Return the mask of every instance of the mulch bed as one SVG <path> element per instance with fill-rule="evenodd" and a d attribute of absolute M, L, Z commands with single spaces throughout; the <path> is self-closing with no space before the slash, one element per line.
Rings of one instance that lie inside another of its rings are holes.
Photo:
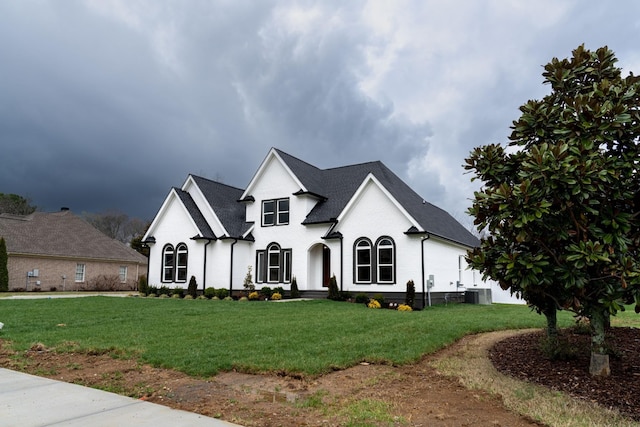
<path fill-rule="evenodd" d="M 577 328 L 562 330 L 560 336 L 564 347 L 573 353 L 572 357 L 566 360 L 549 360 L 541 350 L 541 341 L 544 336 L 544 332 L 518 335 L 499 342 L 489 351 L 489 357 L 496 368 L 504 374 L 535 383 L 566 393 L 577 398 L 596 403 L 606 408 L 617 409 L 622 413 L 640 422 L 640 328 L 615 327 L 610 329 L 608 340 L 611 349 L 610 358 L 611 376 L 604 378 L 591 377 L 589 373 L 590 353 L 590 335 Z"/>

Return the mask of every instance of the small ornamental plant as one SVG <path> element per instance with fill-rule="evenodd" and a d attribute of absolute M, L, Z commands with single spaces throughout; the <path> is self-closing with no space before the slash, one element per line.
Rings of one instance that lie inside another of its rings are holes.
<path fill-rule="evenodd" d="M 258 300 L 260 297 L 259 293 L 257 291 L 253 291 L 248 295 L 248 299 L 251 300 Z"/>
<path fill-rule="evenodd" d="M 271 295 L 271 300 L 280 300 L 282 299 L 282 295 L 278 292 L 276 292 Z"/>
<path fill-rule="evenodd" d="M 399 311 L 406 311 L 408 312 L 413 311 L 412 307 L 406 304 L 400 304 L 397 309 Z"/>
<path fill-rule="evenodd" d="M 367 304 L 368 308 L 376 309 L 380 309 L 381 307 L 381 306 L 380 302 L 374 299 L 373 299 Z"/>

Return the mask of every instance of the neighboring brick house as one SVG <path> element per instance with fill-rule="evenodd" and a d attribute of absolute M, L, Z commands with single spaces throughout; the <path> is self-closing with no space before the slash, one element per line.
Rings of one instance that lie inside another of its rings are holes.
<path fill-rule="evenodd" d="M 9 291 L 59 290 L 136 290 L 139 275 L 146 274 L 147 266 L 147 258 L 119 241 L 110 238 L 67 209 L 52 213 L 36 212 L 26 216 L 0 214 L 0 236 L 5 239 L 8 253 Z"/>

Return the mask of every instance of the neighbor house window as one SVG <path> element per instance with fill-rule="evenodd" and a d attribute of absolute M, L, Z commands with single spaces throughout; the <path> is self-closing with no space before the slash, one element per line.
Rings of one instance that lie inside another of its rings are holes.
<path fill-rule="evenodd" d="M 78 263 L 76 266 L 75 281 L 76 282 L 84 282 L 85 280 L 85 264 Z"/>
<path fill-rule="evenodd" d="M 277 243 L 273 243 L 268 246 L 266 250 L 259 250 L 256 254 L 256 283 L 288 283 L 291 281 L 292 253 L 292 249 L 282 249 Z"/>
<path fill-rule="evenodd" d="M 127 279 L 127 266 L 120 266 L 119 274 L 119 278 L 121 283 L 126 283 Z"/>
<path fill-rule="evenodd" d="M 266 200 L 262 202 L 262 225 L 264 226 L 285 225 L 289 223 L 289 199 L 287 198 L 282 199 Z"/>
<path fill-rule="evenodd" d="M 162 282 L 171 282 L 173 281 L 175 265 L 175 254 L 174 249 L 172 245 L 169 244 L 164 247 L 163 251 L 162 262 Z"/>
<path fill-rule="evenodd" d="M 376 244 L 377 260 L 376 258 L 377 276 L 377 283 L 395 283 L 395 249 L 393 240 L 388 237 L 381 237 Z"/>
<path fill-rule="evenodd" d="M 371 250 L 372 252 L 371 242 L 365 238 L 360 238 L 354 243 L 355 273 L 355 283 L 372 283 L 372 261 Z"/>
<path fill-rule="evenodd" d="M 176 251 L 176 275 L 175 282 L 187 282 L 187 272 L 188 250 L 186 244 L 182 243 L 177 246 Z"/>

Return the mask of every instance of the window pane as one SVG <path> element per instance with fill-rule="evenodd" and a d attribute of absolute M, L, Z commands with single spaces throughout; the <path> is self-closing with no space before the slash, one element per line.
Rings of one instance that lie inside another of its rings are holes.
<path fill-rule="evenodd" d="M 279 212 L 278 215 L 278 224 L 288 224 L 289 220 L 289 213 L 288 211 L 286 212 Z"/>
<path fill-rule="evenodd" d="M 256 276 L 256 283 L 263 283 L 265 280 L 265 274 L 264 255 L 265 255 L 264 251 L 258 251 L 257 254 Z"/>
<path fill-rule="evenodd" d="M 75 281 L 78 282 L 84 282 L 85 270 L 85 264 L 77 264 L 76 269 L 76 274 Z"/>
<path fill-rule="evenodd" d="M 357 252 L 357 264 L 360 265 L 370 265 L 371 261 L 371 254 L 369 249 L 365 250 L 359 249 Z"/>
<path fill-rule="evenodd" d="M 367 282 L 371 281 L 371 271 L 369 267 L 358 267 L 357 270 L 357 281 L 360 282 Z"/>
<path fill-rule="evenodd" d="M 283 250 L 283 269 L 282 274 L 283 272 L 282 280 L 283 282 L 288 283 L 290 282 L 291 274 L 291 250 Z"/>
<path fill-rule="evenodd" d="M 393 270 L 391 266 L 382 266 L 380 267 L 379 268 L 379 281 L 382 282 L 393 282 Z"/>
<path fill-rule="evenodd" d="M 263 208 L 263 225 L 267 226 L 274 225 L 275 219 L 275 202 L 272 200 L 268 201 L 264 201 L 262 206 Z"/>
<path fill-rule="evenodd" d="M 120 269 L 119 275 L 120 281 L 121 283 L 125 283 L 127 279 L 127 266 L 121 266 Z"/>
<path fill-rule="evenodd" d="M 379 263 L 382 264 L 392 264 L 393 260 L 393 252 L 391 248 L 387 249 L 383 248 L 379 250 Z"/>

